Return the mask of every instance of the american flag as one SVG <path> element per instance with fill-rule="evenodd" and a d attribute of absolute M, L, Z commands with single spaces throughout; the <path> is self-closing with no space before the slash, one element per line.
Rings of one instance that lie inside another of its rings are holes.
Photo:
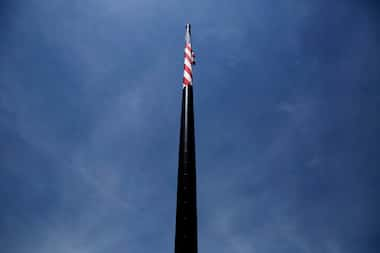
<path fill-rule="evenodd" d="M 195 55 L 192 49 L 191 40 L 191 35 L 190 24 L 187 24 L 186 27 L 185 43 L 184 56 L 184 72 L 183 83 L 183 87 L 190 85 L 192 85 L 192 67 L 195 63 Z"/>

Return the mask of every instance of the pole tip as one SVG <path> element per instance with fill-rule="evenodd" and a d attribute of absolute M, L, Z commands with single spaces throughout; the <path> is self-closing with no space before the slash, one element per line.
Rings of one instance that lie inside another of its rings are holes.
<path fill-rule="evenodd" d="M 191 31 L 191 26 L 188 22 L 188 24 L 186 24 L 186 31 L 190 33 Z"/>

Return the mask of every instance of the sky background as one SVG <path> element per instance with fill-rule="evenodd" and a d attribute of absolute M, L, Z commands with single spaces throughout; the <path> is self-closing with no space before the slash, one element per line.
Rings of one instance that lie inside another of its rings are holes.
<path fill-rule="evenodd" d="M 1 0 L 0 8 L 0 252 L 5 253 L 37 253 L 174 252 L 174 238 L 179 131 L 185 23 L 192 23 L 192 41 L 197 57 L 194 75 L 198 188 L 199 252 L 268 253 L 348 253 L 355 252 L 376 253 L 380 251 L 379 157 L 380 121 L 380 5 L 375 1 L 275 0 L 196 0 L 185 2 L 173 0 L 158 1 L 150 0 Z"/>

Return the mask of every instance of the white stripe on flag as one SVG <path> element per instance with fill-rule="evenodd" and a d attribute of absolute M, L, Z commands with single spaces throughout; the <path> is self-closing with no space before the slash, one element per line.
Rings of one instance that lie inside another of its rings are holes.
<path fill-rule="evenodd" d="M 192 65 L 188 59 L 186 57 L 184 63 L 188 68 L 192 69 Z"/>
<path fill-rule="evenodd" d="M 191 60 L 192 57 L 192 54 L 188 48 L 185 48 L 185 52 Z"/>

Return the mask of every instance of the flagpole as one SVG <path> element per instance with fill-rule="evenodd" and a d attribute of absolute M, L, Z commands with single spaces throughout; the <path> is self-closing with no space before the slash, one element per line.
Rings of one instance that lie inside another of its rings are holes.
<path fill-rule="evenodd" d="M 182 104 L 180 133 L 179 154 L 178 174 L 177 195 L 176 221 L 175 240 L 175 253 L 197 253 L 197 216 L 196 193 L 196 179 L 195 156 L 194 118 L 192 76 L 192 66 L 194 63 L 194 56 L 191 43 L 191 26 L 187 23 L 186 28 L 185 41 L 184 72 L 182 96 Z"/>

